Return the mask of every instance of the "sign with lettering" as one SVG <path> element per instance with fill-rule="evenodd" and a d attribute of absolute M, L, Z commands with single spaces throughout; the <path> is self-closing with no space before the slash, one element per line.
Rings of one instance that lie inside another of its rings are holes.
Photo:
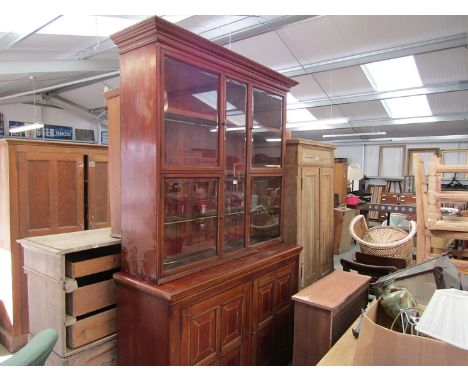
<path fill-rule="evenodd" d="M 0 113 L 0 135 L 3 136 L 4 134 L 4 122 L 3 113 Z"/>
<path fill-rule="evenodd" d="M 103 130 L 102 132 L 101 130 L 101 144 L 108 144 L 108 131 Z"/>
<path fill-rule="evenodd" d="M 28 122 L 13 121 L 9 121 L 9 130 L 14 127 L 22 126 L 28 123 Z M 21 132 L 13 133 L 9 131 L 9 135 L 11 136 L 22 137 L 26 137 L 26 132 Z"/>
<path fill-rule="evenodd" d="M 45 129 L 45 138 L 49 139 L 68 140 L 73 140 L 73 128 L 66 126 L 50 125 L 46 124 L 43 129 L 36 129 L 36 138 L 43 138 L 44 131 Z"/>
<path fill-rule="evenodd" d="M 82 129 L 75 129 L 75 138 L 77 141 L 94 142 L 95 142 L 94 130 Z"/>

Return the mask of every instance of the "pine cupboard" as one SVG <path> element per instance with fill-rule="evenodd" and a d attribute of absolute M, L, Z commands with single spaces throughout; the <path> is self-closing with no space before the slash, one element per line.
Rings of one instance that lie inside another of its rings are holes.
<path fill-rule="evenodd" d="M 157 17 L 153 17 L 111 36 L 120 51 L 120 106 L 122 194 L 121 198 L 122 272 L 114 274 L 117 287 L 117 329 L 118 363 L 122 365 L 214 365 L 285 364 L 291 360 L 293 317 L 291 297 L 297 290 L 298 253 L 302 247 L 283 243 L 286 94 L 294 81 Z"/>
<path fill-rule="evenodd" d="M 303 246 L 299 262 L 299 289 L 303 288 L 334 270 L 333 257 L 333 235 L 334 227 L 333 223 L 334 215 L 333 201 L 334 179 L 333 171 L 334 167 L 334 155 L 335 145 L 303 139 L 288 139 L 286 146 L 286 192 L 285 227 L 285 238 L 287 243 L 296 243 Z"/>
<path fill-rule="evenodd" d="M 44 141 L 33 141 L 18 139 L 1 139 L 0 144 L 0 265 L 2 286 L 0 290 L 0 340 L 9 351 L 14 352 L 27 343 L 28 327 L 28 307 L 27 280 L 23 270 L 23 255 L 20 245 L 15 241 L 21 238 L 84 230 L 108 226 L 109 218 L 107 176 L 107 148 L 103 146 Z"/>

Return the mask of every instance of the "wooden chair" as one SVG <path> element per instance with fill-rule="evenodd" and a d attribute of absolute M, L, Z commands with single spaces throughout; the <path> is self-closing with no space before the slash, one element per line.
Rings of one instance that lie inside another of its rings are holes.
<path fill-rule="evenodd" d="M 389 258 L 371 255 L 360 252 L 356 252 L 353 257 L 353 260 L 339 259 L 344 271 L 354 271 L 360 274 L 370 276 L 372 279 L 369 288 L 369 293 L 375 296 L 375 292 L 372 283 L 376 282 L 379 278 L 395 272 L 400 269 L 404 269 L 406 266 L 406 262 L 404 259 L 396 258 Z"/>
<path fill-rule="evenodd" d="M 414 154 L 414 168 L 416 195 L 417 217 L 417 263 L 421 262 L 434 256 L 434 252 L 431 246 L 434 238 L 440 238 L 448 240 L 454 239 L 459 240 L 468 240 L 468 217 L 463 216 L 459 217 L 455 216 L 443 216 L 441 212 L 441 203 L 445 203 L 453 201 L 460 202 L 468 202 L 468 191 L 442 191 L 441 186 L 441 173 L 468 173 L 468 166 L 450 166 L 442 165 L 439 158 L 433 155 L 429 161 L 429 175 L 426 180 L 424 169 L 424 161 L 416 154 Z M 468 273 L 468 261 L 462 260 L 452 260 L 459 271 L 464 273 Z"/>

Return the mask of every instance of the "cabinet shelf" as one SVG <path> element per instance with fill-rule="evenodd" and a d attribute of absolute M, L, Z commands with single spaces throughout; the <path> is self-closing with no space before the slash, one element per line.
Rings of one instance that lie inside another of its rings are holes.
<path fill-rule="evenodd" d="M 181 109 L 170 107 L 165 113 L 165 119 L 172 119 L 181 122 L 193 120 L 200 121 L 204 121 L 208 122 L 210 126 L 217 125 L 218 119 L 216 115 L 212 115 Z"/>
<path fill-rule="evenodd" d="M 199 216 L 190 218 L 184 217 L 176 217 L 168 218 L 164 223 L 164 225 L 171 225 L 181 223 L 185 223 L 204 220 L 213 219 L 217 218 L 217 215 L 211 215 L 207 216 L 203 215 L 205 216 Z"/>

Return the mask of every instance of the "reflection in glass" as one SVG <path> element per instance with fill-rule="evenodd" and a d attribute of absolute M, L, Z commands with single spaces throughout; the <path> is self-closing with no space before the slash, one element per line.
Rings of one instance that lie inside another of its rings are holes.
<path fill-rule="evenodd" d="M 244 238 L 245 216 L 245 184 L 246 142 L 246 116 L 247 86 L 241 83 L 229 79 L 226 83 L 226 111 L 225 134 L 225 163 L 224 204 L 224 251 L 229 252 L 244 247 L 245 242 Z"/>
<path fill-rule="evenodd" d="M 279 237 L 280 235 L 280 228 L 279 223 L 280 219 L 281 199 L 281 177 L 252 177 L 252 184 L 251 207 L 251 228 L 250 232 L 251 242 L 253 244 Z"/>
<path fill-rule="evenodd" d="M 282 113 L 282 98 L 278 96 L 257 89 L 253 89 L 253 134 L 252 157 L 252 167 L 281 167 L 281 162 Z"/>
<path fill-rule="evenodd" d="M 165 271 L 211 257 L 216 256 L 217 218 L 217 195 L 218 181 L 214 178 L 188 178 L 172 179 L 166 178 L 165 183 L 164 203 L 165 209 L 164 230 L 163 234 L 164 242 L 162 251 L 163 255 L 163 265 Z"/>
<path fill-rule="evenodd" d="M 165 62 L 164 125 L 165 153 L 165 164 L 170 165 L 203 166 L 214 167 L 218 165 L 218 100 L 219 76 L 205 71 L 194 66 L 166 57 Z"/>

